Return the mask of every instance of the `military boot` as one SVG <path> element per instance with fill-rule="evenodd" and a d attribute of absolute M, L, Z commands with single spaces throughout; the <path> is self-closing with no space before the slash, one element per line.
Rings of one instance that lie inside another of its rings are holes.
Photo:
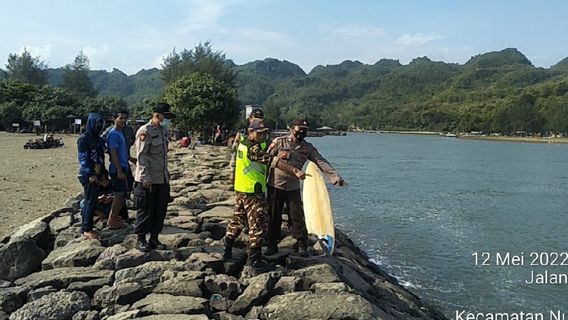
<path fill-rule="evenodd" d="M 256 276 L 263 273 L 274 270 L 274 266 L 270 264 L 268 264 L 264 261 L 262 259 L 262 253 L 261 248 L 253 248 L 255 249 L 250 249 L 249 257 L 252 274 L 252 276 Z"/>
<path fill-rule="evenodd" d="M 235 241 L 234 239 L 231 239 L 225 236 L 224 241 L 224 245 L 223 260 L 226 261 L 232 259 L 232 249 L 234 245 Z"/>
<path fill-rule="evenodd" d="M 276 242 L 270 241 L 269 242 L 267 248 L 266 252 L 265 250 L 265 255 L 273 255 L 277 253 L 278 253 L 278 247 Z"/>
<path fill-rule="evenodd" d="M 298 255 L 301 257 L 307 257 L 309 256 L 308 247 L 308 241 L 307 237 L 302 238 L 298 239 Z"/>

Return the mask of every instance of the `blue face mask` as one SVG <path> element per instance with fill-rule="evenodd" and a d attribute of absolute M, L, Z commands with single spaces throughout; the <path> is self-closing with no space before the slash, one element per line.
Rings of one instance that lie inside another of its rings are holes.
<path fill-rule="evenodd" d="M 161 122 L 161 126 L 165 127 L 166 129 L 171 123 L 171 119 L 165 119 Z"/>

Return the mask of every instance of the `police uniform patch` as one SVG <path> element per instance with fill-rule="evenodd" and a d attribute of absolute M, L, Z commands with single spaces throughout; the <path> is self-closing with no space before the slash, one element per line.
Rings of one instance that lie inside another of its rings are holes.
<path fill-rule="evenodd" d="M 140 141 L 145 141 L 145 140 L 147 136 L 147 134 L 145 133 L 140 133 L 139 137 L 140 139 Z"/>

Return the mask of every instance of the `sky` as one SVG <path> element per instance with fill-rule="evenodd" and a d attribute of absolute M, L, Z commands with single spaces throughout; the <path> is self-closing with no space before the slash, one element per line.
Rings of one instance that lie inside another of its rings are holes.
<path fill-rule="evenodd" d="M 19 0 L 0 0 L 0 68 L 4 68 L 9 54 L 27 50 L 54 68 L 66 65 L 81 51 L 89 57 L 92 70 L 117 68 L 128 74 L 133 74 L 142 69 L 160 67 L 163 57 L 174 50 L 192 49 L 201 42 L 210 41 L 214 50 L 223 52 L 238 65 L 270 57 L 295 63 L 307 72 L 318 65 L 338 64 L 345 60 L 357 60 L 370 65 L 383 58 L 394 59 L 406 64 L 416 57 L 426 56 L 433 60 L 463 64 L 474 55 L 509 48 L 516 48 L 528 57 L 536 67 L 550 67 L 568 56 L 568 1 L 486 0 L 367 0 L 201 0 Z"/>

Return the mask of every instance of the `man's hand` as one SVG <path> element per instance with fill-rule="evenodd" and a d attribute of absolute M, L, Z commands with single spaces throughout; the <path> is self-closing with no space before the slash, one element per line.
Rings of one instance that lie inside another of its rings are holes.
<path fill-rule="evenodd" d="M 118 180 L 125 181 L 127 178 L 123 171 L 121 169 L 119 172 L 118 170 L 117 176 Z"/>
<path fill-rule="evenodd" d="M 288 160 L 289 158 L 289 151 L 281 151 L 283 150 L 279 151 L 277 157 L 282 160 Z"/>
<path fill-rule="evenodd" d="M 152 183 L 150 182 L 145 181 L 144 183 L 143 181 L 143 187 L 147 189 L 150 189 L 152 185 Z"/>
<path fill-rule="evenodd" d="M 89 182 L 92 183 L 98 183 L 98 178 L 95 176 L 90 176 L 89 178 Z"/>
<path fill-rule="evenodd" d="M 306 176 L 305 172 L 301 170 L 297 169 L 294 169 L 294 175 L 301 180 L 304 180 Z"/>

